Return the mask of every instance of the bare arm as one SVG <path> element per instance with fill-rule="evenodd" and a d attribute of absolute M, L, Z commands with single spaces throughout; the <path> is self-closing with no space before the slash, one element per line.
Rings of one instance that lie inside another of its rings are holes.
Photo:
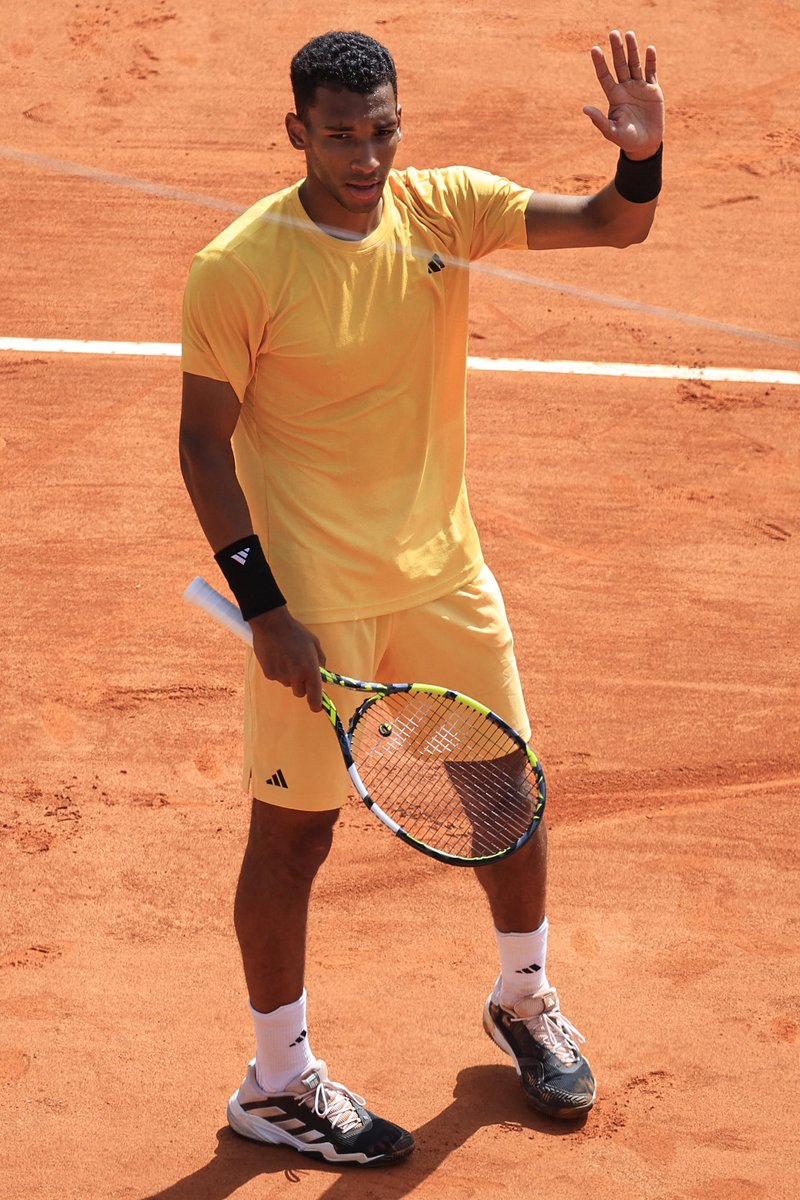
<path fill-rule="evenodd" d="M 630 160 L 641 161 L 654 155 L 663 141 L 664 117 L 663 95 L 656 79 L 656 52 L 653 46 L 647 47 L 644 66 L 640 62 L 638 45 L 633 32 L 626 33 L 624 41 L 619 31 L 613 31 L 609 38 L 614 71 L 610 71 L 600 46 L 592 47 L 592 58 L 597 78 L 608 100 L 608 114 L 592 106 L 585 106 L 584 111 L 607 140 L 620 148 Z M 611 182 L 595 195 L 587 197 L 533 194 L 526 209 L 527 240 L 530 250 L 598 246 L 624 247 L 645 240 L 653 222 L 657 200 L 634 204 L 621 196 Z"/>
<path fill-rule="evenodd" d="M 236 476 L 231 441 L 240 413 L 240 403 L 231 386 L 227 383 L 185 373 L 183 377 L 183 392 L 179 444 L 181 469 L 186 486 L 202 528 L 214 552 L 254 532 L 247 503 Z M 326 662 L 319 641 L 307 628 L 292 617 L 287 606 L 283 605 L 250 620 L 256 656 L 266 676 L 290 688 L 297 697 L 305 696 L 312 711 L 321 710 L 321 679 L 318 668 Z"/>
<path fill-rule="evenodd" d="M 231 441 L 240 413 L 240 403 L 230 384 L 184 373 L 179 443 L 180 461 L 183 478 L 202 528 L 214 552 L 253 532 L 249 509 L 236 476 Z"/>

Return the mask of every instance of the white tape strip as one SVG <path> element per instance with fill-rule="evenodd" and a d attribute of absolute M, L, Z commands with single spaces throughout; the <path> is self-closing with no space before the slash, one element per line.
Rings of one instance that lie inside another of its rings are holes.
<path fill-rule="evenodd" d="M 247 644 L 252 646 L 253 640 L 251 627 L 244 620 L 238 607 L 218 592 L 203 577 L 197 577 L 188 585 L 183 594 L 184 600 L 198 607 L 213 617 Z"/>

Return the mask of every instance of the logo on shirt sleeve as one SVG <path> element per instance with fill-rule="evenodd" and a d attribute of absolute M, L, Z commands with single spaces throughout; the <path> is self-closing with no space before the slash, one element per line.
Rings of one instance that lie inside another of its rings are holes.
<path fill-rule="evenodd" d="M 428 263 L 428 274 L 437 273 L 445 269 L 446 264 L 436 252 Z"/>

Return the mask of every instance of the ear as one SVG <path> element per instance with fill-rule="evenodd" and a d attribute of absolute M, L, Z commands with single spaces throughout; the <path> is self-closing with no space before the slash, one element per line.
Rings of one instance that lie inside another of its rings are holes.
<path fill-rule="evenodd" d="M 307 132 L 305 126 L 300 118 L 294 113 L 286 113 L 285 124 L 289 140 L 293 148 L 301 151 L 305 149 L 307 144 Z"/>
<path fill-rule="evenodd" d="M 397 133 L 398 140 L 402 137 L 403 133 L 402 126 L 402 107 L 399 103 L 397 106 L 397 120 L 398 124 Z"/>

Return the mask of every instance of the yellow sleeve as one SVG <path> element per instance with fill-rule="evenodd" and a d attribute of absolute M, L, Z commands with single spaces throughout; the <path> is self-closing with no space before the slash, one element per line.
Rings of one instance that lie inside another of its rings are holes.
<path fill-rule="evenodd" d="M 239 398 L 243 402 L 246 389 L 255 372 L 257 358 L 263 348 L 267 334 L 268 314 L 264 293 L 255 277 L 232 252 L 224 250 L 205 250 L 196 256 L 191 266 L 184 295 L 182 341 L 182 368 L 186 372 L 230 383 Z"/>
<path fill-rule="evenodd" d="M 532 191 L 502 177 L 470 167 L 453 167 L 443 169 L 442 173 L 452 210 L 462 230 L 470 261 L 502 248 L 527 248 L 525 210 Z"/>

